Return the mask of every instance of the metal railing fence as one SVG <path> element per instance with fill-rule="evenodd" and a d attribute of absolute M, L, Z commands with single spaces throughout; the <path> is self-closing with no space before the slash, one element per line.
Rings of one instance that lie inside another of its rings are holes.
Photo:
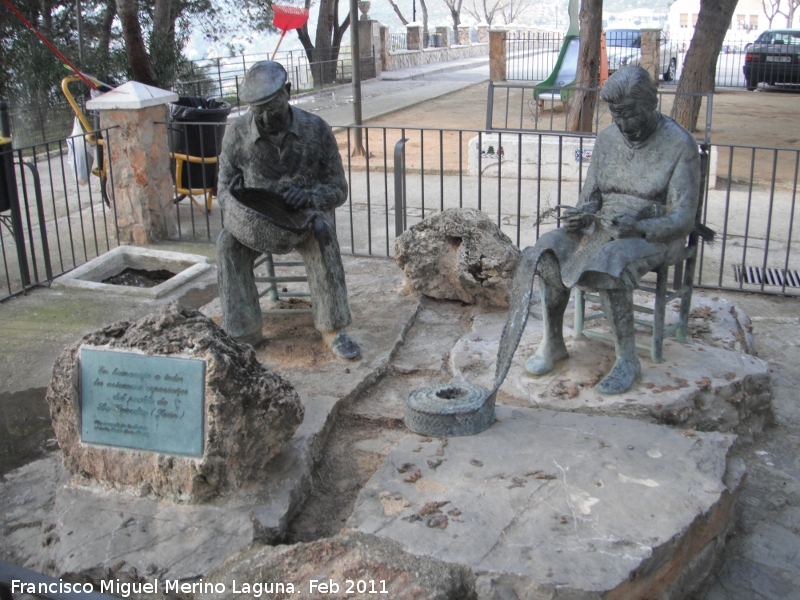
<path fill-rule="evenodd" d="M 531 246 L 542 233 L 559 225 L 559 205 L 576 204 L 592 155 L 595 135 L 548 131 L 472 130 L 366 126 L 359 128 L 367 156 L 354 158 L 355 127 L 337 127 L 335 131 L 349 185 L 347 202 L 336 211 L 337 232 L 343 253 L 392 257 L 395 238 L 407 228 L 436 213 L 456 206 L 484 211 L 518 247 Z M 712 145 L 703 221 L 719 234 L 715 245 L 703 244 L 697 274 L 698 286 L 773 294 L 800 295 L 800 251 L 795 230 L 800 149 L 722 144 Z M 89 186 L 78 185 L 75 166 L 67 160 L 67 138 L 36 146 L 0 152 L 0 157 L 15 176 L 19 210 L 2 209 L 0 228 L 2 300 L 38 284 L 45 283 L 118 245 L 113 188 L 113 170 L 107 166 L 107 205 L 99 178 L 91 175 Z M 223 223 L 218 204 L 212 199 L 210 212 L 204 193 L 193 193 L 195 202 L 177 188 L 208 190 L 214 196 L 217 150 L 206 159 L 201 141 L 199 171 L 187 170 L 187 181 L 174 180 L 179 239 L 214 242 Z M 108 150 L 114 136 L 101 129 Z M 225 124 L 199 123 L 198 127 L 221 127 Z M 194 149 L 172 150 L 191 156 Z M 80 150 L 83 137 L 72 139 Z"/>
<path fill-rule="evenodd" d="M 103 138 L 103 154 L 96 155 L 93 147 L 86 143 L 83 135 L 58 139 L 13 150 L 8 143 L 0 146 L 0 162 L 4 175 L 0 191 L 0 258 L 2 265 L 0 276 L 0 301 L 42 284 L 48 285 L 54 278 L 75 268 L 119 245 L 119 234 L 116 223 L 113 170 L 107 158 L 113 139 L 109 139 L 109 129 L 102 129 L 86 134 Z M 96 156 L 102 159 L 104 166 L 88 176 L 86 183 L 81 183 L 78 162 L 67 156 L 70 143 L 88 164 Z"/>
<path fill-rule="evenodd" d="M 510 38 L 506 40 L 507 64 L 507 78 L 512 81 L 543 81 L 553 72 L 565 37 L 560 34 L 543 32 L 533 34 L 527 39 Z M 746 31 L 737 32 L 727 35 L 717 60 L 715 85 L 719 87 L 746 87 L 743 71 L 746 47 L 751 38 Z M 680 79 L 686 55 L 691 39 L 676 36 L 671 39 L 664 37 L 661 41 L 657 60 L 659 77 L 663 85 L 674 86 Z M 607 51 L 609 74 L 624 66 L 640 64 L 641 58 L 640 40 L 633 36 L 613 36 L 610 30 L 607 34 Z"/>
<path fill-rule="evenodd" d="M 534 98 L 534 84 L 529 82 L 489 82 L 487 96 L 486 129 L 490 131 L 497 130 L 567 132 L 568 106 L 561 101 L 562 88 L 557 87 L 540 89 L 541 94 L 538 100 Z M 687 96 L 701 99 L 697 122 L 705 142 L 710 140 L 711 123 L 713 111 L 713 93 L 681 93 L 680 96 Z M 593 133 L 611 124 L 610 114 L 605 103 L 598 99 L 592 120 Z M 659 89 L 657 110 L 669 116 L 678 93 L 671 89 Z M 599 93 L 599 88 L 573 87 L 574 91 L 587 91 Z"/>
<path fill-rule="evenodd" d="M 564 34 L 555 32 L 532 32 L 523 38 L 506 38 L 507 76 L 508 80 L 523 81 L 541 81 L 547 78 L 555 67 L 559 52 L 564 41 Z"/>
<path fill-rule="evenodd" d="M 405 50 L 407 50 L 407 33 L 403 32 L 404 33 L 390 33 L 388 37 L 388 47 L 385 49 L 389 52 L 395 52 Z"/>
<path fill-rule="evenodd" d="M 522 247 L 534 244 L 539 235 L 559 225 L 559 204 L 575 205 L 592 155 L 594 135 L 550 132 L 474 131 L 441 129 L 362 127 L 367 157 L 352 158 L 353 127 L 337 132 L 350 188 L 347 203 L 337 210 L 337 228 L 342 252 L 361 255 L 393 256 L 395 238 L 405 229 L 438 212 L 454 207 L 474 208 L 486 213 L 515 244 Z M 718 234 L 716 243 L 701 245 L 697 276 L 698 286 L 771 294 L 800 295 L 800 248 L 794 231 L 800 149 L 728 145 L 712 146 L 703 220 Z"/>
<path fill-rule="evenodd" d="M 254 54 L 227 58 L 207 59 L 200 61 L 194 61 L 194 73 L 175 82 L 171 88 L 180 95 L 190 95 L 208 97 L 219 97 L 234 105 L 238 100 L 238 86 L 248 69 L 257 61 L 270 59 L 270 54 Z M 287 72 L 288 78 L 294 92 L 301 92 L 349 82 L 352 77 L 352 58 L 349 46 L 317 50 L 314 62 L 310 61 L 304 51 L 294 51 L 278 54 L 275 60 L 283 65 Z M 373 47 L 361 51 L 362 78 L 367 79 L 375 77 L 374 59 L 375 53 Z"/>

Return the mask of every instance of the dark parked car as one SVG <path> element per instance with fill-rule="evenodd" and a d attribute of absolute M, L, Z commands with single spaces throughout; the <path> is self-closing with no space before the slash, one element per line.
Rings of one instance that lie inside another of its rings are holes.
<path fill-rule="evenodd" d="M 753 43 L 748 45 L 745 50 L 745 62 L 743 68 L 747 90 L 751 91 L 756 89 L 759 83 L 766 83 L 770 85 L 783 84 L 800 84 L 800 30 L 785 29 L 787 30 L 766 30 Z"/>

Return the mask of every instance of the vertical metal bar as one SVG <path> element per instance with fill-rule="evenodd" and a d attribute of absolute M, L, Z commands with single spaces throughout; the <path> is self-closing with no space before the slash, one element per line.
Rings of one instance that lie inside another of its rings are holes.
<path fill-rule="evenodd" d="M 440 212 L 444 212 L 444 177 L 443 154 L 443 130 L 439 130 L 439 158 L 440 192 Z"/>
<path fill-rule="evenodd" d="M 487 95 L 486 130 L 493 130 L 493 110 L 494 88 L 494 84 L 491 80 L 489 83 Z"/>
<path fill-rule="evenodd" d="M 792 241 L 793 225 L 795 210 L 797 193 L 798 177 L 798 171 L 800 167 L 800 151 L 795 151 L 796 158 L 792 198 L 790 213 L 787 236 L 787 247 L 784 268 L 784 277 L 782 287 L 782 292 L 785 293 L 786 289 L 786 282 L 788 278 L 789 265 L 789 261 Z"/>
<path fill-rule="evenodd" d="M 42 251 L 47 281 L 53 281 L 53 275 L 50 257 L 50 250 L 47 236 L 45 215 L 41 193 L 41 184 L 38 169 L 34 163 L 24 162 L 25 166 L 30 170 L 33 178 L 35 198 L 42 246 Z M 35 256 L 32 251 L 32 255 L 35 262 Z M 33 246 L 33 237 L 30 242 Z"/>
<path fill-rule="evenodd" d="M 459 185 L 459 208 L 463 208 L 463 131 L 459 129 L 458 138 L 459 168 L 458 167 Z"/>
<path fill-rule="evenodd" d="M 355 254 L 354 240 L 353 217 L 352 185 L 348 185 L 349 209 L 349 219 L 350 229 L 351 249 L 351 253 Z M 351 138 L 350 134 L 351 128 L 347 127 L 347 160 L 348 182 L 352 182 L 352 171 L 351 156 L 352 152 L 351 147 Z M 360 135 L 356 141 L 360 143 Z"/>
<path fill-rule="evenodd" d="M 404 215 L 406 203 L 405 192 L 405 142 L 407 141 L 405 137 L 405 130 L 401 131 L 401 139 L 395 144 L 394 153 L 394 172 L 395 194 L 395 236 L 398 237 L 405 231 Z"/>
<path fill-rule="evenodd" d="M 744 241 L 742 255 L 742 266 L 743 272 L 746 268 L 746 259 L 750 221 L 750 215 L 752 203 L 753 181 L 756 149 L 754 147 L 751 152 L 751 164 L 749 185 L 747 207 L 746 213 L 745 228 Z M 739 286 L 741 290 L 743 286 L 743 278 L 740 278 Z"/>
<path fill-rule="evenodd" d="M 562 180 L 563 143 L 563 135 L 558 135 L 558 162 L 557 197 L 557 206 L 561 206 L 561 196 L 562 188 L 561 184 Z M 561 210 L 559 207 L 556 212 L 557 220 L 557 227 L 560 226 L 560 220 Z"/>
<path fill-rule="evenodd" d="M 424 130 L 420 128 L 420 168 L 421 202 L 421 208 L 422 218 L 424 221 L 425 215 L 425 197 L 424 174 L 425 169 L 424 156 Z"/>
<path fill-rule="evenodd" d="M 0 146 L 0 153 L 2 153 L 6 184 L 7 188 L 5 192 L 8 198 L 11 211 L 12 234 L 15 241 L 22 285 L 27 286 L 31 284 L 25 245 L 24 234 L 19 203 L 12 147 L 11 141 Z M 0 101 L 0 135 L 5 138 L 11 138 L 10 117 L 6 101 Z"/>
<path fill-rule="evenodd" d="M 765 244 L 762 268 L 764 273 L 766 274 L 767 270 L 770 236 L 771 232 L 771 222 L 774 204 L 777 166 L 778 158 L 778 149 L 773 149 L 773 161 L 769 203 L 767 221 L 767 226 L 765 234 Z M 764 291 L 764 279 L 762 279 L 761 286 L 761 291 Z"/>
<path fill-rule="evenodd" d="M 109 183 L 108 187 L 111 191 L 111 201 L 113 209 L 117 245 L 119 245 L 120 238 L 115 194 L 114 175 L 112 163 L 110 159 L 111 155 L 111 141 L 110 130 L 106 130 L 105 143 L 105 148 L 108 155 L 106 158 L 108 166 L 108 171 Z"/>
<path fill-rule="evenodd" d="M 517 247 L 520 247 L 521 239 L 521 201 L 522 159 L 522 150 L 523 146 L 522 141 L 522 133 L 518 133 L 517 136 L 518 143 L 517 152 L 518 156 L 517 165 L 517 230 L 516 241 Z"/>
<path fill-rule="evenodd" d="M 93 127 L 95 131 L 95 153 L 100 184 L 101 207 L 103 216 L 103 226 L 106 243 L 106 251 L 110 250 L 110 246 L 108 232 L 108 218 L 106 208 L 110 203 L 107 197 L 106 186 L 106 166 L 104 152 L 104 142 L 102 142 L 103 136 L 100 125 L 100 119 L 99 114 L 95 113 L 93 117 Z"/>
<path fill-rule="evenodd" d="M 387 131 L 385 127 L 382 128 L 383 138 L 384 183 L 385 207 L 385 224 L 386 246 L 386 257 L 390 256 L 389 241 L 389 215 L 388 192 L 388 164 L 387 141 Z"/>
<path fill-rule="evenodd" d="M 478 155 L 478 174 L 477 187 L 478 185 L 477 194 L 478 194 L 477 201 L 477 208 L 480 212 L 482 209 L 482 157 L 483 153 L 482 146 L 482 132 L 478 131 L 478 141 L 477 145 Z"/>
<path fill-rule="evenodd" d="M 725 206 L 723 223 L 722 242 L 718 282 L 718 287 L 722 287 L 723 269 L 724 269 L 727 240 L 728 221 L 730 206 L 730 196 L 732 180 L 732 168 L 734 151 L 734 147 L 732 145 L 729 149 L 729 163 L 727 177 L 727 182 Z M 706 204 L 708 204 L 708 199 L 706 199 Z"/>
<path fill-rule="evenodd" d="M 68 230 L 68 236 L 70 247 L 70 252 L 72 260 L 72 267 L 77 266 L 77 260 L 75 255 L 74 240 L 69 203 L 69 197 L 68 188 L 66 180 L 66 170 L 64 164 L 64 154 L 59 155 L 61 171 L 62 187 L 64 191 L 65 213 Z"/>
<path fill-rule="evenodd" d="M 536 218 L 535 222 L 536 234 L 536 239 L 538 240 L 540 233 L 541 211 L 541 185 L 542 151 L 542 136 L 541 132 L 538 136 L 538 149 L 537 172 L 537 184 L 536 207 Z"/>
<path fill-rule="evenodd" d="M 365 156 L 366 178 L 366 187 L 367 193 L 366 197 L 367 207 L 367 228 L 368 254 L 372 255 L 371 223 L 371 197 L 370 174 L 370 166 L 369 133 L 369 129 L 365 127 Z"/>
<path fill-rule="evenodd" d="M 33 269 L 33 283 L 39 282 L 37 263 L 32 226 L 32 221 L 30 213 L 30 209 L 26 181 L 23 168 L 25 163 L 22 151 L 18 149 L 18 164 L 20 172 L 20 180 L 22 185 L 23 197 L 23 203 L 27 225 L 29 245 L 31 261 L 31 265 Z M 34 148 L 34 158 L 35 156 L 35 146 Z"/>
<path fill-rule="evenodd" d="M 58 227 L 58 218 L 55 200 L 54 173 L 53 175 L 52 161 L 48 160 L 49 177 L 51 196 L 51 201 L 53 212 L 53 225 L 55 232 L 58 250 L 60 271 L 62 272 L 65 270 L 64 267 L 59 228 Z M 57 152 L 61 153 L 63 148 L 61 139 L 58 142 L 58 148 Z"/>
<path fill-rule="evenodd" d="M 216 61 L 218 74 L 218 78 L 219 92 L 220 98 L 224 97 L 221 76 L 221 67 L 220 60 L 222 60 L 218 57 L 217 56 Z"/>
<path fill-rule="evenodd" d="M 502 157 L 503 153 L 502 138 L 502 133 L 498 131 L 498 147 L 497 151 L 498 159 L 498 169 L 497 192 L 497 225 L 499 229 L 501 226 L 501 209 L 502 187 Z"/>
<path fill-rule="evenodd" d="M 506 129 L 508 129 L 508 123 L 510 103 L 510 88 L 506 85 L 506 101 L 504 127 Z"/>

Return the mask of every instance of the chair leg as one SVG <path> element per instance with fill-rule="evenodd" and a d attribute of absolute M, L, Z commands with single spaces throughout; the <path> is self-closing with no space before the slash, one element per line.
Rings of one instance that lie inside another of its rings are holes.
<path fill-rule="evenodd" d="M 585 299 L 583 290 L 575 286 L 574 326 L 576 337 L 582 335 L 584 326 L 585 308 Z"/>
<path fill-rule="evenodd" d="M 275 276 L 273 257 L 271 253 L 265 253 L 265 266 L 268 277 L 274 278 Z M 270 298 L 273 302 L 277 302 L 279 298 L 278 294 L 277 283 L 274 281 L 268 283 L 268 290 Z"/>
<path fill-rule="evenodd" d="M 689 343 L 688 328 L 688 323 L 690 314 L 693 289 L 693 268 L 687 268 L 684 278 L 683 287 L 679 312 L 679 322 L 676 331 L 676 337 L 678 341 L 685 344 Z"/>
<path fill-rule="evenodd" d="M 651 345 L 651 358 L 654 363 L 658 363 L 663 362 L 662 352 L 663 348 L 664 330 L 666 303 L 666 299 L 668 272 L 669 267 L 666 265 L 657 268 L 656 293 L 653 317 L 653 329 Z"/>

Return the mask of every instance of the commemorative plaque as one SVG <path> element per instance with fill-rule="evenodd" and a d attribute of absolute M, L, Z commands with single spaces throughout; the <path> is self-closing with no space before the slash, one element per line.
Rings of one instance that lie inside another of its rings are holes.
<path fill-rule="evenodd" d="M 81 394 L 81 438 L 82 442 L 172 454 L 202 456 L 204 437 L 205 360 L 147 355 L 112 350 L 84 348 L 80 352 Z"/>

